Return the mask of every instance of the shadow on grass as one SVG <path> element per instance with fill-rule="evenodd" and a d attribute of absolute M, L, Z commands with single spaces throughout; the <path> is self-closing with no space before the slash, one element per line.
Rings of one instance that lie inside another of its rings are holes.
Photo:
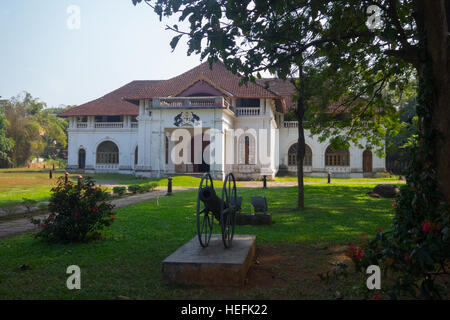
<path fill-rule="evenodd" d="M 116 219 L 110 228 L 104 230 L 102 241 L 88 243 L 51 246 L 33 239 L 31 234 L 0 240 L 0 297 L 10 299 L 115 299 L 119 294 L 137 299 L 184 299 L 211 298 L 219 295 L 220 291 L 213 293 L 202 288 L 192 289 L 165 285 L 161 278 L 161 262 L 180 246 L 196 236 L 196 191 L 185 191 L 116 210 Z M 365 195 L 371 186 L 351 185 L 340 186 L 310 185 L 305 187 L 306 209 L 300 210 L 296 209 L 297 188 L 242 189 L 237 192 L 244 197 L 243 213 L 250 212 L 250 200 L 253 195 L 266 196 L 275 223 L 271 226 L 237 226 L 236 234 L 256 234 L 258 245 L 290 245 L 343 244 L 357 240 L 363 231 L 372 236 L 378 227 L 389 227 L 394 212 L 389 205 L 390 199 L 375 199 Z M 66 288 L 66 268 L 74 264 L 80 266 L 82 273 L 82 290 L 71 291 Z M 256 290 L 245 293 L 238 289 L 233 297 L 258 298 L 274 293 L 267 291 L 262 295 Z M 31 270 L 20 271 L 19 266 L 29 263 Z M 214 233 L 220 233 L 217 221 L 214 226 Z"/>

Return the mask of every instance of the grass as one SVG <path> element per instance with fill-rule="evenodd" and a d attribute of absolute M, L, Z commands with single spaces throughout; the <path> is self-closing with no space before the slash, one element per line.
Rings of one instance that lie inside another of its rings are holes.
<path fill-rule="evenodd" d="M 51 246 L 33 239 L 30 234 L 0 240 L 0 299 L 114 299 L 120 295 L 136 299 L 272 299 L 278 297 L 294 299 L 321 299 L 330 297 L 330 289 L 316 279 L 317 271 L 330 268 L 329 257 L 319 251 L 318 246 L 333 246 L 346 244 L 357 240 L 362 232 L 373 234 L 378 227 L 388 227 L 394 215 L 388 199 L 369 198 L 365 193 L 375 185 L 306 185 L 306 209 L 302 211 L 295 209 L 296 187 L 264 189 L 240 189 L 239 193 L 244 199 L 242 213 L 250 212 L 250 196 L 255 195 L 265 195 L 275 223 L 271 226 L 238 226 L 237 233 L 242 234 L 256 234 L 260 250 L 272 250 L 278 253 L 276 261 L 282 261 L 302 252 L 306 252 L 308 258 L 289 263 L 279 270 L 275 265 L 263 272 L 271 272 L 281 278 L 287 279 L 281 287 L 271 287 L 268 283 L 278 283 L 274 277 L 261 281 L 261 285 L 252 285 L 243 288 L 219 289 L 190 286 L 165 285 L 161 278 L 161 262 L 176 249 L 196 235 L 195 191 L 179 192 L 170 197 L 164 197 L 116 210 L 116 219 L 112 226 L 104 231 L 104 240 L 90 243 Z M 71 291 L 66 288 L 66 268 L 74 264 L 80 266 L 82 273 L 82 289 Z M 287 275 L 287 270 L 306 272 L 304 277 Z M 22 271 L 19 266 L 29 264 L 31 269 Z M 349 292 L 355 283 L 344 283 Z M 214 232 L 219 233 L 219 227 L 216 222 Z"/>
<path fill-rule="evenodd" d="M 56 185 L 57 178 L 64 175 L 64 170 L 58 170 L 53 173 L 53 179 L 49 180 L 49 170 L 29 169 L 25 170 L 7 169 L 2 169 L 0 172 L 0 208 L 18 205 L 23 201 L 23 198 L 39 201 L 39 202 L 49 200 L 52 187 Z M 144 184 L 153 181 L 158 182 L 160 186 L 167 186 L 167 178 L 158 178 L 146 179 L 138 178 L 133 175 L 111 174 L 87 174 L 83 176 L 91 176 L 99 184 L 114 184 L 121 185 Z M 173 186 L 184 187 L 198 187 L 201 178 L 187 176 L 175 176 L 173 179 Z M 70 179 L 75 179 L 79 174 L 72 174 Z M 216 184 L 221 185 L 222 181 L 215 181 Z"/>
<path fill-rule="evenodd" d="M 40 201 L 45 201 L 49 199 L 50 195 L 50 190 L 56 183 L 56 178 L 64 175 L 64 170 L 58 170 L 54 172 L 52 181 L 49 178 L 49 170 L 21 168 L 23 169 L 0 169 L 0 208 L 10 206 L 14 206 L 20 204 L 24 198 Z M 144 184 L 153 181 L 158 182 L 160 186 L 167 186 L 168 181 L 167 178 L 138 178 L 133 175 L 113 174 L 87 174 L 83 176 L 91 176 L 100 184 L 128 185 L 139 184 Z M 201 178 L 189 176 L 173 176 L 173 187 L 198 187 Z M 332 183 L 341 182 L 351 183 L 353 182 L 380 183 L 388 181 L 398 180 L 398 177 L 390 178 L 363 178 L 359 179 L 333 178 Z M 305 177 L 305 182 L 325 183 L 328 178 Z M 277 177 L 275 181 L 284 182 L 297 182 L 297 177 Z M 221 186 L 223 181 L 214 181 L 215 186 Z M 73 180 L 77 174 L 71 176 Z"/>
<path fill-rule="evenodd" d="M 46 201 L 50 196 L 50 190 L 54 185 L 56 181 L 56 178 L 62 176 L 63 172 L 59 171 L 55 172 L 51 181 L 49 178 L 49 172 L 41 170 L 33 171 L 0 170 L 0 207 L 10 206 L 19 204 L 25 198 L 40 201 Z"/>
<path fill-rule="evenodd" d="M 385 177 L 363 178 L 345 178 L 331 177 L 331 182 L 334 183 L 336 182 L 341 183 L 341 182 L 346 183 L 358 182 L 371 183 L 380 183 L 384 182 L 397 181 L 401 180 L 399 176 L 394 175 L 390 177 Z M 306 182 L 323 183 L 327 183 L 328 177 L 304 177 L 304 181 Z M 275 180 L 277 182 L 297 182 L 297 176 L 284 176 L 282 177 L 276 177 Z"/>

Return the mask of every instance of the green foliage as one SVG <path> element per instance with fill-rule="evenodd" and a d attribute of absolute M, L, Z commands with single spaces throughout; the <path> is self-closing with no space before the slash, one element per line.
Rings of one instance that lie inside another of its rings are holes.
<path fill-rule="evenodd" d="M 105 227 L 110 225 L 113 219 L 112 210 L 114 206 L 106 201 L 110 195 L 99 187 L 96 187 L 94 182 L 91 178 L 82 179 L 80 184 L 75 184 L 71 181 L 65 182 L 65 178 L 59 177 L 57 186 L 52 189 L 53 193 L 48 207 L 50 214 L 46 219 L 32 219 L 32 223 L 40 226 L 41 230 L 36 234 L 36 238 L 41 238 L 47 242 L 58 242 L 62 243 L 75 242 L 97 239 L 100 235 L 99 231 Z"/>
<path fill-rule="evenodd" d="M 41 102 L 37 99 L 32 97 L 29 93 L 25 93 L 21 96 L 18 96 L 7 101 L 4 105 L 4 114 L 7 121 L 5 135 L 12 143 L 6 152 L 7 158 L 2 156 L 2 125 L 0 117 L 0 165 L 6 166 L 5 161 L 1 161 L 2 158 L 8 160 L 15 167 L 25 165 L 33 156 L 47 158 L 63 157 L 63 151 L 67 145 L 67 121 L 56 116 L 57 111 L 45 109 L 45 103 Z"/>
<path fill-rule="evenodd" d="M 143 192 L 147 192 L 155 190 L 159 185 L 157 182 L 150 182 L 148 183 L 147 183 L 140 185 L 140 191 Z"/>
<path fill-rule="evenodd" d="M 117 186 L 113 188 L 113 193 L 118 195 L 121 196 L 125 195 L 127 191 L 127 188 L 122 186 Z"/>
<path fill-rule="evenodd" d="M 132 185 L 128 186 L 128 190 L 134 194 L 135 194 L 141 191 L 141 185 L 134 184 L 136 185 Z"/>
<path fill-rule="evenodd" d="M 401 102 L 399 106 L 401 129 L 393 134 L 391 130 L 386 137 L 386 143 L 387 153 L 386 160 L 389 166 L 393 166 L 393 168 L 399 170 L 403 164 L 407 164 L 410 160 L 410 149 L 414 146 L 418 136 L 418 118 L 416 112 L 417 103 L 415 97 Z M 401 171 L 397 172 L 401 174 Z"/>
<path fill-rule="evenodd" d="M 357 263 L 364 267 L 373 264 L 377 264 L 387 272 L 392 272 L 396 278 L 394 285 L 383 288 L 391 298 L 395 299 L 404 294 L 427 299 L 441 299 L 441 287 L 436 280 L 443 275 L 448 273 L 448 265 L 450 257 L 450 205 L 446 203 L 443 195 L 440 190 L 440 182 L 435 170 L 436 164 L 435 150 L 437 134 L 431 123 L 432 101 L 433 90 L 430 80 L 432 76 L 430 59 L 423 53 L 428 62 L 423 78 L 419 81 L 417 112 L 422 129 L 418 134 L 418 140 L 411 149 L 411 160 L 406 177 L 407 185 L 402 187 L 400 196 L 392 203 L 396 211 L 392 226 L 392 231 L 384 233 L 379 232 L 375 238 L 366 244 L 365 253 Z"/>
<path fill-rule="evenodd" d="M 5 117 L 0 114 L 0 168 L 2 165 L 4 166 L 10 163 L 11 159 L 9 155 L 9 151 L 14 147 L 14 140 L 6 136 L 6 129 L 8 125 L 8 123 Z"/>

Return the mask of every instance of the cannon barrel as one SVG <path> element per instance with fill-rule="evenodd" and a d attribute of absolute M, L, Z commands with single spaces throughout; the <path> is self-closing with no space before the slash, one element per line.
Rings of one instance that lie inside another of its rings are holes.
<path fill-rule="evenodd" d="M 200 199 L 205 205 L 214 215 L 218 220 L 220 216 L 220 215 L 222 200 L 216 195 L 215 190 L 210 186 L 205 187 L 201 188 L 199 196 Z"/>

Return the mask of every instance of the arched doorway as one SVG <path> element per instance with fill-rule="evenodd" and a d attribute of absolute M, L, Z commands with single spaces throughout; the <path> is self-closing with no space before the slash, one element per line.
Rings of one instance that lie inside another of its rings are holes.
<path fill-rule="evenodd" d="M 80 149 L 78 153 L 78 168 L 81 169 L 85 169 L 86 159 L 86 153 L 84 149 Z"/>
<path fill-rule="evenodd" d="M 364 173 L 368 173 L 372 172 L 372 152 L 369 150 L 365 150 L 363 153 L 363 171 Z"/>
<path fill-rule="evenodd" d="M 288 166 L 296 166 L 297 164 L 297 155 L 298 143 L 295 143 L 289 148 L 288 153 Z M 303 162 L 303 166 L 312 166 L 312 152 L 311 148 L 307 145 L 305 145 L 305 153 Z"/>
<path fill-rule="evenodd" d="M 109 141 L 105 141 L 98 146 L 96 156 L 96 163 L 99 164 L 119 164 L 119 150 L 117 146 L 114 142 Z"/>

